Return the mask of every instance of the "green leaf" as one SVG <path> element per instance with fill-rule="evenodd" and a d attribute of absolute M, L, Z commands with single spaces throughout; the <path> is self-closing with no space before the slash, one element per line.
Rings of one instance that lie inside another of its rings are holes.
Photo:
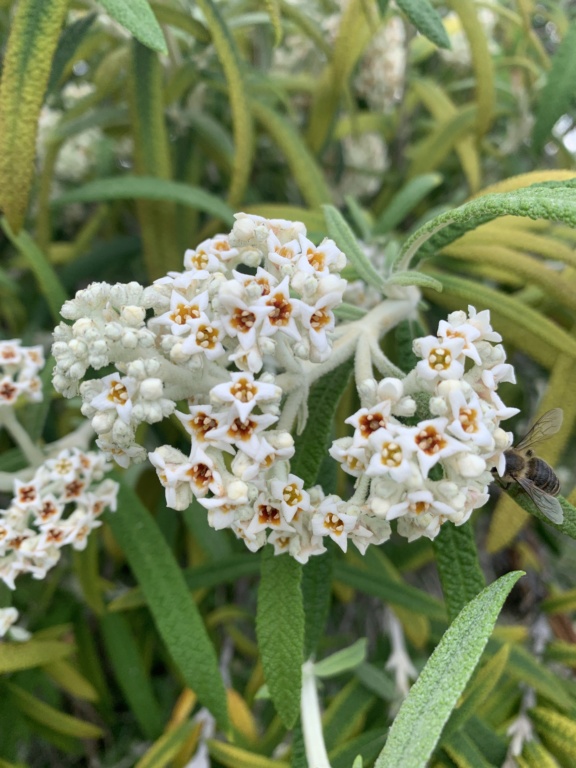
<path fill-rule="evenodd" d="M 362 684 L 384 701 L 392 702 L 398 698 L 398 692 L 395 684 L 391 677 L 385 672 L 375 665 L 364 662 L 355 669 L 355 675 Z"/>
<path fill-rule="evenodd" d="M 313 209 L 332 200 L 332 195 L 319 164 L 304 142 L 301 135 L 291 122 L 277 111 L 259 102 L 253 101 L 251 107 L 254 116 L 274 141 L 287 160 L 294 181 L 307 205 Z"/>
<path fill-rule="evenodd" d="M 397 192 L 388 206 L 380 216 L 374 227 L 373 234 L 380 235 L 388 233 L 401 223 L 406 216 L 434 189 L 442 183 L 443 179 L 442 175 L 438 173 L 429 173 L 412 178 Z"/>
<path fill-rule="evenodd" d="M 200 700 L 214 715 L 222 728 L 226 728 L 228 723 L 226 697 L 214 647 L 211 643 L 199 612 L 191 596 L 179 566 L 152 517 L 133 490 L 121 483 L 118 499 L 118 512 L 107 516 L 107 521 L 143 591 L 158 630 L 187 685 L 194 690 Z"/>
<path fill-rule="evenodd" d="M 304 486 L 308 487 L 317 482 L 318 474 L 330 443 L 332 434 L 333 418 L 339 401 L 348 383 L 353 366 L 353 362 L 351 358 L 315 382 L 311 388 L 308 400 L 308 410 L 314 417 L 309 419 L 303 432 L 295 437 L 295 453 L 291 463 L 291 471 L 304 480 Z"/>
<path fill-rule="evenodd" d="M 83 40 L 97 16 L 95 12 L 82 17 L 65 28 L 60 37 L 56 51 L 53 60 L 47 90 L 47 94 L 51 93 L 57 88 L 60 81 L 67 66 L 72 60 L 80 44 Z"/>
<path fill-rule="evenodd" d="M 554 55 L 551 68 L 547 75 L 546 83 L 540 94 L 532 136 L 535 150 L 540 151 L 549 137 L 552 129 L 557 120 L 570 108 L 574 95 L 574 83 L 576 76 L 576 21 L 572 21 Z"/>
<path fill-rule="evenodd" d="M 10 223 L 11 228 L 17 235 L 23 224 L 35 170 L 34 164 L 39 116 L 60 31 L 68 9 L 68 0 L 20 0 L 15 6 L 15 13 L 11 21 L 7 48 L 3 60 L 2 79 L 0 85 L 0 208 Z"/>
<path fill-rule="evenodd" d="M 231 226 L 234 221 L 233 211 L 218 197 L 207 192 L 200 188 L 191 186 L 186 183 L 152 177 L 140 176 L 126 176 L 95 180 L 64 194 L 54 200 L 53 205 L 57 207 L 76 202 L 89 202 L 112 201 L 120 199 L 135 199 L 169 201 L 192 207 L 205 212 L 223 221 Z"/>
<path fill-rule="evenodd" d="M 333 553 L 329 549 L 326 553 L 310 558 L 303 568 L 302 581 L 302 589 L 305 618 L 305 646 L 304 655 L 305 659 L 315 655 L 320 640 L 324 632 L 326 621 L 329 614 L 331 596 L 333 561 Z"/>
<path fill-rule="evenodd" d="M 443 744 L 443 748 L 460 768 L 497 768 L 485 758 L 481 751 L 467 734 L 458 732 L 453 734 L 447 743 Z"/>
<path fill-rule="evenodd" d="M 262 553 L 262 564 L 261 579 L 258 592 L 256 630 L 265 679 L 273 702 L 282 721 L 288 729 L 293 727 L 299 715 L 302 673 L 305 622 L 301 588 L 302 566 L 293 558 L 286 554 L 275 556 L 272 547 L 267 546 Z"/>
<path fill-rule="evenodd" d="M 167 54 L 168 52 L 163 33 L 147 0 L 99 0 L 100 3 L 116 21 L 127 29 L 141 43 L 155 51 Z"/>
<path fill-rule="evenodd" d="M 440 601 L 420 590 L 390 577 L 385 573 L 380 574 L 380 579 L 376 578 L 374 573 L 359 569 L 343 562 L 336 562 L 334 572 L 334 578 L 366 594 L 373 595 L 394 606 L 399 606 L 428 617 L 446 621 L 446 615 L 444 607 Z"/>
<path fill-rule="evenodd" d="M 485 579 L 479 563 L 477 549 L 471 524 L 469 522 L 457 527 L 450 523 L 441 526 L 440 533 L 433 542 L 437 565 L 447 606 L 450 619 L 453 620 L 467 603 L 475 597 L 485 586 Z"/>
<path fill-rule="evenodd" d="M 504 576 L 486 588 L 464 608 L 446 632 L 425 666 L 404 702 L 392 726 L 384 749 L 376 761 L 375 768 L 422 768 L 430 757 L 441 734 L 443 727 L 477 664 L 493 628 L 506 597 L 523 572 L 515 571 Z"/>
<path fill-rule="evenodd" d="M 562 507 L 564 515 L 564 521 L 560 525 L 551 521 L 539 510 L 528 496 L 524 493 L 520 487 L 512 486 L 505 491 L 527 512 L 564 534 L 576 540 L 576 508 L 570 504 L 567 499 L 561 496 L 557 497 Z"/>
<path fill-rule="evenodd" d="M 510 649 L 509 645 L 504 645 L 474 676 L 465 693 L 465 698 L 458 708 L 454 710 L 444 730 L 443 737 L 446 737 L 463 728 L 469 719 L 475 714 L 482 703 L 490 694 L 498 683 L 502 675 L 505 671 L 509 656 Z"/>
<path fill-rule="evenodd" d="M 442 23 L 441 17 L 433 7 L 428 0 L 396 0 L 399 7 L 408 17 L 420 33 L 437 45 L 442 48 L 451 49 L 450 41 Z"/>
<path fill-rule="evenodd" d="M 153 744 L 134 766 L 134 768 L 165 768 L 178 754 L 185 745 L 194 727 L 194 723 L 190 721 L 186 721 L 167 731 Z"/>
<path fill-rule="evenodd" d="M 84 701 L 97 702 L 99 698 L 97 690 L 78 670 L 74 665 L 67 661 L 62 660 L 49 663 L 44 666 L 44 670 L 49 677 L 63 690 L 75 697 Z"/>
<path fill-rule="evenodd" d="M 81 739 L 95 739 L 104 736 L 102 728 L 61 712 L 19 687 L 11 683 L 4 683 L 16 707 L 33 721 L 39 723 L 49 729 L 61 734 Z"/>
<path fill-rule="evenodd" d="M 364 765 L 369 766 L 381 750 L 385 740 L 385 736 L 379 729 L 370 729 L 343 744 L 338 746 L 330 751 L 329 756 L 331 768 L 363 768 Z"/>
<path fill-rule="evenodd" d="M 211 34 L 212 42 L 221 64 L 228 87 L 228 96 L 233 119 L 234 149 L 232 177 L 228 194 L 228 200 L 231 206 L 238 206 L 244 198 L 252 166 L 254 151 L 253 127 L 240 55 L 235 40 L 223 19 L 220 8 L 211 0 L 197 0 L 196 6 L 201 10 Z"/>
<path fill-rule="evenodd" d="M 386 281 L 386 285 L 410 285 L 419 286 L 425 288 L 429 288 L 439 292 L 443 290 L 442 283 L 438 280 L 431 276 L 415 270 L 395 271 Z"/>
<path fill-rule="evenodd" d="M 158 55 L 134 39 L 132 45 L 128 83 L 128 90 L 134 146 L 134 167 L 138 174 L 168 181 L 172 178 L 172 164 L 169 137 L 164 113 L 163 92 L 163 71 Z M 144 250 L 144 256 L 148 277 L 154 279 L 166 274 L 167 270 L 179 268 L 182 256 L 177 237 L 175 205 L 171 202 L 165 201 L 155 204 L 139 198 L 136 205 Z"/>
<path fill-rule="evenodd" d="M 3 641 L 0 645 L 0 674 L 5 674 L 20 670 L 28 669 L 49 664 L 63 659 L 71 655 L 74 651 L 74 647 L 67 643 L 56 641 L 44 641 L 32 639 L 25 642 L 11 642 Z"/>
<path fill-rule="evenodd" d="M 343 251 L 352 267 L 363 281 L 379 289 L 383 288 L 384 278 L 375 268 L 360 246 L 353 232 L 339 211 L 333 205 L 322 205 L 329 236 L 334 240 L 339 248 Z"/>
<path fill-rule="evenodd" d="M 42 293 L 45 297 L 55 324 L 60 321 L 60 309 L 67 299 L 67 295 L 56 273 L 46 257 L 26 231 L 20 231 L 19 235 L 14 234 L 7 219 L 2 217 L 0 223 L 4 232 L 25 259 L 35 276 Z"/>
<path fill-rule="evenodd" d="M 476 198 L 451 211 L 443 213 L 423 225 L 404 243 L 398 265 L 399 269 L 407 269 L 414 255 L 419 252 L 420 259 L 431 256 L 448 244 L 458 239 L 466 232 L 472 230 L 485 223 L 501 216 L 509 215 L 554 221 L 563 221 L 576 227 L 576 182 L 572 180 L 564 183 L 553 182 L 537 184 L 510 192 L 487 194 Z"/>
<path fill-rule="evenodd" d="M 128 623 L 124 617 L 118 614 L 108 613 L 101 618 L 100 625 L 107 654 L 120 687 L 131 710 L 145 738 L 151 740 L 159 737 L 162 731 L 163 720 L 162 713 L 154 695 L 149 677 L 144 666 L 141 653 Z"/>
<path fill-rule="evenodd" d="M 354 669 L 364 662 L 367 654 L 367 642 L 366 638 L 361 638 L 349 647 L 337 652 L 322 660 L 314 664 L 314 673 L 317 678 L 326 678 L 336 676 L 344 672 L 349 671 Z"/>

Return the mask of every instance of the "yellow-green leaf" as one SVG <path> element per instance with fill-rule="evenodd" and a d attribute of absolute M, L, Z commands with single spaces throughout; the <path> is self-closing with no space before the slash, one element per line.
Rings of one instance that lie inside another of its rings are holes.
<path fill-rule="evenodd" d="M 21 0 L 17 4 L 3 63 L 2 79 L 0 83 L 0 208 L 6 216 L 13 230 L 18 234 L 23 224 L 33 178 L 38 120 L 52 65 L 52 61 L 68 6 L 68 0 Z"/>
<path fill-rule="evenodd" d="M 44 641 L 32 639 L 26 642 L 0 642 L 0 674 L 4 674 L 45 665 L 60 661 L 74 652 L 74 647 L 67 643 L 55 641 Z"/>
<path fill-rule="evenodd" d="M 214 740 L 207 741 L 210 754 L 214 759 L 228 768 L 288 768 L 289 764 L 285 762 L 271 759 L 235 746 Z"/>
<path fill-rule="evenodd" d="M 103 737 L 103 730 L 95 725 L 61 712 L 14 684 L 6 684 L 10 694 L 19 710 L 32 720 L 39 723 L 49 729 L 61 734 L 81 739 L 93 739 Z"/>

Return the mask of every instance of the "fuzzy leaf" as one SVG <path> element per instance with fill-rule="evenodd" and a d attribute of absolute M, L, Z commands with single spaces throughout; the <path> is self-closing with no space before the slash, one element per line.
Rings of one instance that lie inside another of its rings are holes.
<path fill-rule="evenodd" d="M 302 588 L 305 616 L 305 646 L 304 653 L 305 659 L 315 655 L 320 640 L 324 632 L 327 618 L 329 614 L 331 596 L 333 561 L 333 553 L 329 550 L 321 555 L 312 557 L 303 568 L 302 583 Z"/>
<path fill-rule="evenodd" d="M 471 525 L 468 522 L 458 527 L 451 524 L 443 525 L 439 534 L 433 542 L 437 565 L 450 618 L 452 621 L 467 603 L 480 593 L 485 586 L 485 579 L 479 563 L 477 550 Z"/>
<path fill-rule="evenodd" d="M 519 487 L 513 486 L 506 491 L 516 502 L 520 506 L 535 517 L 572 538 L 576 540 L 576 508 L 569 503 L 564 497 L 558 495 L 558 499 L 562 507 L 564 515 L 564 519 L 563 523 L 559 524 L 552 522 L 539 510 L 528 496 Z"/>
<path fill-rule="evenodd" d="M 303 479 L 306 488 L 317 482 L 318 474 L 331 440 L 333 417 L 340 399 L 348 383 L 354 361 L 350 359 L 343 363 L 335 369 L 315 382 L 311 388 L 308 400 L 308 411 L 315 416 L 309 419 L 303 432 L 295 437 L 295 454 L 291 462 L 291 471 Z"/>
<path fill-rule="evenodd" d="M 576 76 L 576 21 L 573 21 L 568 28 L 552 60 L 552 67 L 548 73 L 546 83 L 540 94 L 532 136 L 535 150 L 540 151 L 550 136 L 551 130 L 558 119 L 570 108 L 574 95 L 574 83 Z"/>
<path fill-rule="evenodd" d="M 421 768 L 429 759 L 440 736 L 444 725 L 478 662 L 507 595 L 523 572 L 516 571 L 506 575 L 487 587 L 464 608 L 446 632 L 425 666 L 401 707 L 390 730 L 387 742 L 376 762 L 375 768 Z"/>
<path fill-rule="evenodd" d="M 147 0 L 99 0 L 100 4 L 106 9 L 110 16 L 123 26 L 140 42 L 152 50 L 167 54 L 168 52 L 163 33 Z"/>
<path fill-rule="evenodd" d="M 258 597 L 256 629 L 264 674 L 271 698 L 281 719 L 287 728 L 292 728 L 299 715 L 301 686 L 301 670 L 304 659 L 303 651 L 305 627 L 303 601 L 301 588 L 302 566 L 293 558 L 286 554 L 275 556 L 271 547 L 267 545 L 262 555 L 262 566 Z"/>
<path fill-rule="evenodd" d="M 7 218 L 13 231 L 18 234 L 23 224 L 31 186 L 35 171 L 34 164 L 39 117 L 61 28 L 68 9 L 68 0 L 20 0 L 15 7 L 15 14 L 11 24 L 7 48 L 3 61 L 2 79 L 0 85 L 0 208 Z"/>
<path fill-rule="evenodd" d="M 322 205 L 329 236 L 335 241 L 337 246 L 343 251 L 347 258 L 349 263 L 363 281 L 379 289 L 383 287 L 384 280 L 382 275 L 377 271 L 358 243 L 357 239 L 340 212 L 334 207 L 330 205 Z"/>
<path fill-rule="evenodd" d="M 508 661 L 510 649 L 508 645 L 504 645 L 474 676 L 465 694 L 465 698 L 458 708 L 454 710 L 446 726 L 443 736 L 447 736 L 461 729 L 476 712 L 481 704 L 490 694 L 498 683 L 505 670 Z"/>
<path fill-rule="evenodd" d="M 486 194 L 476 198 L 453 210 L 441 214 L 419 228 L 404 244 L 398 266 L 402 269 L 407 269 L 413 257 L 418 252 L 420 258 L 432 255 L 467 232 L 485 223 L 501 216 L 509 215 L 554 221 L 563 221 L 576 227 L 576 181 L 561 183 L 553 182 L 538 184 L 511 192 Z"/>
<path fill-rule="evenodd" d="M 443 290 L 442 283 L 431 276 L 415 270 L 395 271 L 386 281 L 386 285 L 412 285 L 431 289 L 440 292 Z"/>
<path fill-rule="evenodd" d="M 548 708 L 542 707 L 536 707 L 530 711 L 529 715 L 547 748 L 560 759 L 562 765 L 571 766 L 576 764 L 576 724 L 572 717 L 568 717 Z"/>
<path fill-rule="evenodd" d="M 122 483 L 118 498 L 118 513 L 107 515 L 107 521 L 143 591 L 158 630 L 187 685 L 194 690 L 200 700 L 212 713 L 223 728 L 227 726 L 227 709 L 225 693 L 214 648 L 211 643 L 199 612 L 193 600 L 180 569 L 161 532 L 150 514 L 133 490 Z"/>
<path fill-rule="evenodd" d="M 397 4 L 408 17 L 420 33 L 437 45 L 442 48 L 451 49 L 450 41 L 442 23 L 441 17 L 433 7 L 428 0 L 396 0 Z"/>

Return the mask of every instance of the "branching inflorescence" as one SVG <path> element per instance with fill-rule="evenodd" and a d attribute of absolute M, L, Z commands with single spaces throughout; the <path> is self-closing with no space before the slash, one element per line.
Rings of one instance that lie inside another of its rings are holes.
<path fill-rule="evenodd" d="M 440 324 L 437 335 L 416 339 L 413 350 L 420 360 L 411 372 L 404 374 L 385 357 L 378 342 L 401 321 L 415 316 L 419 295 L 415 287 L 393 286 L 393 292 L 360 319 L 336 325 L 334 310 L 341 302 L 347 283 L 340 275 L 347 259 L 333 241 L 311 242 L 302 223 L 238 214 L 230 235 L 218 235 L 185 254 L 183 272 L 171 273 L 145 288 L 137 284 L 92 284 L 63 306 L 62 315 L 73 324 L 62 323 L 56 328 L 54 386 L 67 397 L 81 393 L 83 413 L 91 419 L 99 448 L 123 466 L 146 459 L 146 449 L 136 441 L 136 428 L 143 422 L 154 423 L 174 414 L 191 440 L 188 455 L 167 444 L 147 454 L 166 492 L 167 506 L 184 510 L 195 496 L 208 511 L 209 524 L 216 529 L 230 528 L 254 552 L 269 541 L 277 554 L 288 552 L 300 562 L 325 551 L 324 536 L 332 538 L 344 551 L 350 539 L 361 552 L 390 538 L 390 521 L 398 518 L 397 531 L 412 540 L 424 535 L 433 539 L 446 519 L 460 525 L 487 500 L 492 467 L 503 469 L 503 453 L 512 440 L 499 423 L 516 412 L 503 404 L 497 393 L 498 382 L 515 380 L 498 335 L 492 330 L 488 311 L 455 312 Z M 355 434 L 335 441 L 329 452 L 356 481 L 354 495 L 347 501 L 334 494 L 325 495 L 320 486 L 305 489 L 303 480 L 289 470 L 295 446 L 291 432 L 316 416 L 306 411 L 309 385 L 353 355 L 361 408 L 347 419 Z M 89 368 L 102 369 L 108 365 L 117 370 L 101 378 L 83 380 Z"/>

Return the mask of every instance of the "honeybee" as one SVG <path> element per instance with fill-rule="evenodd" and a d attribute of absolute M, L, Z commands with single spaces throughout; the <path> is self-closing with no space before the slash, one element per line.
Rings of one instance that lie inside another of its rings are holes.
<path fill-rule="evenodd" d="M 553 469 L 543 460 L 534 455 L 533 447 L 560 431 L 563 419 L 563 412 L 561 408 L 555 408 L 548 411 L 539 419 L 535 423 L 525 436 L 516 444 L 504 452 L 505 460 L 505 470 L 502 480 L 509 483 L 514 481 L 524 490 L 538 508 L 548 519 L 557 524 L 562 523 L 564 517 L 562 507 L 556 497 L 560 488 L 560 482 Z"/>

